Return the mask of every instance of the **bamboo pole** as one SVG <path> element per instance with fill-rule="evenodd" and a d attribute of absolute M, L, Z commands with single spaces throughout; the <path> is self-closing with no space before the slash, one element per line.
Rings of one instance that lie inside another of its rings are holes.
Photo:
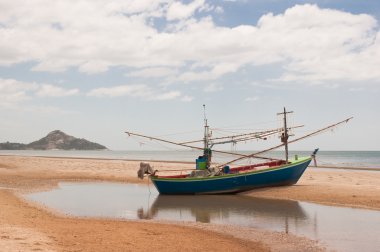
<path fill-rule="evenodd" d="M 351 117 L 337 123 L 333 124 L 321 129 L 308 134 L 296 139 L 287 142 L 289 143 L 293 143 L 295 142 L 317 134 L 334 127 L 339 125 L 343 123 L 348 123 L 349 120 L 353 119 L 353 117 Z M 248 155 L 244 156 L 246 157 L 241 157 L 233 160 L 221 165 L 217 166 L 217 168 L 224 167 L 224 166 L 235 162 L 246 158 L 255 158 L 256 156 L 257 155 L 276 149 L 281 147 L 285 145 L 286 144 L 281 144 L 271 148 L 261 151 Z"/>
<path fill-rule="evenodd" d="M 186 144 L 178 143 L 171 141 L 154 137 L 144 135 L 132 132 L 125 131 L 127 132 L 124 132 L 130 136 L 136 136 L 151 139 L 149 140 L 154 140 L 158 141 L 175 145 L 177 145 L 189 148 L 201 150 L 205 150 L 203 148 L 195 146 L 188 145 Z M 248 159 L 248 155 L 244 155 L 244 154 L 230 152 L 217 150 L 213 150 L 213 152 L 225 154 L 234 155 L 242 157 L 247 157 Z M 279 160 L 277 159 L 259 156 L 255 156 L 255 158 L 269 160 Z"/>
<path fill-rule="evenodd" d="M 208 139 L 212 141 L 214 140 L 217 140 L 231 138 L 246 136 L 255 135 L 259 135 L 259 137 L 255 137 L 258 138 L 259 138 L 268 133 L 269 135 L 269 133 L 273 134 L 277 133 L 280 129 L 274 129 L 272 130 L 271 130 L 255 132 L 248 133 L 236 135 L 221 137 L 212 138 Z M 185 144 L 201 142 L 204 140 L 195 140 L 193 141 L 181 142 L 181 144 Z M 287 128 L 289 129 L 293 129 L 295 128 L 304 127 L 304 125 L 299 125 L 297 126 Z M 256 138 L 251 138 L 251 139 L 255 139 Z M 263 135 L 260 135 L 261 134 Z"/>

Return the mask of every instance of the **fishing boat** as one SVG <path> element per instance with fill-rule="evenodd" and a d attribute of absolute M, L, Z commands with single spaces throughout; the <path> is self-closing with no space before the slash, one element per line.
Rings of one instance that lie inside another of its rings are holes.
<path fill-rule="evenodd" d="M 195 164 L 195 168 L 186 172 L 182 170 L 154 170 L 148 163 L 140 162 L 140 168 L 138 172 L 138 177 L 142 179 L 144 175 L 148 175 L 160 194 L 169 195 L 210 194 L 230 194 L 242 192 L 264 187 L 285 186 L 296 184 L 313 159 L 316 165 L 315 157 L 319 149 L 315 149 L 308 157 L 300 157 L 296 156 L 290 159 L 288 152 L 288 144 L 292 143 L 317 134 L 337 126 L 343 123 L 347 123 L 352 117 L 349 118 L 293 140 L 289 141 L 289 129 L 303 126 L 288 127 L 287 122 L 287 115 L 293 111 L 288 111 L 284 108 L 283 112 L 277 114 L 283 116 L 283 128 L 269 130 L 215 138 L 211 137 L 209 125 L 208 126 L 206 114 L 204 120 L 204 136 L 202 140 L 190 141 L 180 143 L 130 132 L 125 132 L 130 136 L 135 136 L 195 149 L 199 149 L 203 151 L 203 155 L 197 158 Z M 278 134 L 281 140 L 281 144 L 265 150 L 246 155 L 240 153 L 223 151 L 212 149 L 215 145 L 219 144 L 234 143 L 255 139 L 265 140 L 269 136 Z M 240 156 L 223 164 L 212 164 L 212 158 L 213 153 L 222 153 Z M 260 155 L 264 153 L 281 147 L 285 147 L 285 159 L 272 158 Z M 230 167 L 230 165 L 236 162 L 247 158 L 264 159 L 266 161 L 253 164 Z M 203 141 L 203 147 L 197 147 L 189 144 L 195 143 L 200 141 Z M 169 175 L 161 174 L 166 171 L 179 172 L 176 174 Z"/>
<path fill-rule="evenodd" d="M 308 157 L 297 160 L 291 160 L 287 163 L 275 161 L 263 163 L 258 165 L 242 166 L 234 168 L 230 168 L 230 172 L 223 172 L 218 175 L 210 176 L 192 176 L 191 174 L 168 176 L 151 175 L 150 177 L 160 194 L 218 194 L 237 193 L 263 187 L 292 185 L 296 183 L 305 171 L 311 161 L 311 157 Z M 259 170 L 256 169 L 264 166 L 267 169 Z"/>

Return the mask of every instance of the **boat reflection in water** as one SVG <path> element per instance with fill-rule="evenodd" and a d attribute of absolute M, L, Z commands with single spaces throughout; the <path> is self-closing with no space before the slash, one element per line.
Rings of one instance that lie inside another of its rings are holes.
<path fill-rule="evenodd" d="M 143 207 L 139 209 L 137 214 L 139 219 L 167 219 L 189 221 L 194 221 L 206 223 L 211 223 L 236 224 L 246 226 L 256 226 L 259 222 L 272 223 L 278 227 L 278 223 L 283 223 L 283 231 L 288 232 L 289 222 L 296 223 L 309 217 L 297 201 L 281 200 L 254 198 L 248 196 L 236 195 L 225 195 L 221 196 L 215 195 L 190 196 L 158 195 L 154 202 L 146 212 Z"/>

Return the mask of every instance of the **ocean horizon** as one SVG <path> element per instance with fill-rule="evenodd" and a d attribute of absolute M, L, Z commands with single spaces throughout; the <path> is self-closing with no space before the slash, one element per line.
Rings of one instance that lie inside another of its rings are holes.
<path fill-rule="evenodd" d="M 98 150 L 94 151 L 76 150 L 0 150 L 0 155 L 36 156 L 48 157 L 83 158 L 115 159 L 126 160 L 166 161 L 193 162 L 202 152 L 198 150 L 164 150 L 160 151 L 156 150 L 143 151 L 137 150 Z M 321 166 L 329 166 L 375 168 L 380 168 L 380 151 L 319 151 L 317 155 L 317 163 Z M 234 158 L 234 156 L 222 154 L 215 154 L 213 157 L 213 161 L 219 163 L 226 162 Z M 261 155 L 262 156 L 277 158 L 284 158 L 284 151 L 272 151 Z M 293 158 L 295 155 L 302 156 L 309 156 L 312 151 L 289 151 L 289 158 Z M 248 155 L 253 153 L 256 151 L 239 151 L 239 153 Z M 246 163 L 255 162 L 255 159 L 249 159 L 244 162 Z"/>

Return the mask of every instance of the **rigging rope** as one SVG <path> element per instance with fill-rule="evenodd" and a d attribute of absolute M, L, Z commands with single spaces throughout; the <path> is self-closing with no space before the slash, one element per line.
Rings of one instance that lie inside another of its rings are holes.
<path fill-rule="evenodd" d="M 349 120 L 353 119 L 353 117 L 351 117 L 344 120 L 334 124 L 321 129 L 303 136 L 292 140 L 287 142 L 289 143 L 293 143 L 295 142 L 321 133 L 337 126 L 343 123 L 348 123 Z M 215 167 L 220 169 L 226 165 L 228 165 L 246 158 L 253 157 L 257 157 L 257 155 L 276 149 L 277 149 L 285 145 L 286 144 L 281 144 L 271 148 L 261 151 L 248 155 L 244 156 L 246 157 L 241 157 L 233 160 L 221 165 Z"/>
<path fill-rule="evenodd" d="M 172 141 L 162 139 L 155 137 L 151 137 L 135 133 L 131 132 L 124 132 L 130 136 L 136 136 L 146 138 L 153 140 L 159 141 L 167 143 L 181 146 L 194 149 L 203 150 L 205 148 L 193 146 L 181 143 L 177 143 Z M 225 151 L 217 150 L 213 150 L 214 153 L 221 153 L 239 156 L 242 157 L 247 157 L 247 155 L 242 154 L 238 153 L 234 153 Z M 259 159 L 273 160 L 277 160 L 278 159 L 268 158 L 269 157 L 254 156 Z"/>

